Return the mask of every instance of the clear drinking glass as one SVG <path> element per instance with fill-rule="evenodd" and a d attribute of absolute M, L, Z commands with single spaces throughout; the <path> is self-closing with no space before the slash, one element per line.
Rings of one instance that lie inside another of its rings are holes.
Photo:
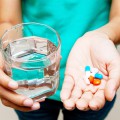
<path fill-rule="evenodd" d="M 2 53 L 4 58 L 5 66 L 5 71 L 8 76 L 9 76 L 18 83 L 19 87 L 15 92 L 29 97 L 36 101 L 54 94 L 58 86 L 59 82 L 59 73 L 60 53 L 60 39 L 59 35 L 54 29 L 47 25 L 38 23 L 30 22 L 32 23 L 24 23 L 13 26 L 12 28 L 6 31 L 3 35 L 1 39 L 1 45 Z"/>

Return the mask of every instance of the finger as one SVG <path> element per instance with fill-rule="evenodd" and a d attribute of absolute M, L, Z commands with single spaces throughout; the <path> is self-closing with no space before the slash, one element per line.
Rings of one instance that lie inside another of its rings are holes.
<path fill-rule="evenodd" d="M 99 88 L 97 89 L 101 89 L 104 90 L 107 82 L 109 80 L 106 79 L 102 79 L 101 82 L 101 84 L 97 86 Z"/>
<path fill-rule="evenodd" d="M 89 101 L 92 99 L 93 95 L 91 91 L 87 92 L 84 92 L 84 93 L 81 98 L 76 101 L 76 107 L 80 110 L 85 110 L 83 111 L 89 110 Z"/>
<path fill-rule="evenodd" d="M 84 83 L 83 79 L 78 79 L 80 80 L 76 80 L 78 81 L 76 82 L 73 90 L 71 96 L 71 98 L 75 99 L 79 99 L 80 98 L 82 94 L 84 89 L 86 88 L 86 84 Z"/>
<path fill-rule="evenodd" d="M 105 106 L 105 101 L 104 90 L 98 90 L 94 95 L 90 102 L 89 101 L 89 105 L 90 109 L 95 110 L 101 110 L 99 109 L 103 108 L 104 104 Z"/>
<path fill-rule="evenodd" d="M 120 59 L 118 58 L 117 60 L 113 61 L 112 62 L 108 67 L 109 75 L 109 79 L 106 85 L 105 90 L 105 96 L 108 101 L 112 101 L 118 88 L 120 85 Z"/>
<path fill-rule="evenodd" d="M 17 82 L 14 81 L 9 77 L 0 69 L 0 85 L 8 89 L 17 89 L 18 87 L 18 86 Z"/>
<path fill-rule="evenodd" d="M 84 92 L 86 92 L 90 91 L 94 94 L 98 89 L 98 87 L 93 85 L 94 84 L 91 84 L 87 86 L 85 90 L 84 88 Z"/>
<path fill-rule="evenodd" d="M 7 100 L 8 99 L 1 98 L 2 104 L 6 106 L 7 107 L 13 108 L 20 111 L 27 112 L 35 110 L 38 110 L 40 108 L 40 104 L 37 102 L 36 102 L 30 107 L 25 107 L 19 106 Z"/>
<path fill-rule="evenodd" d="M 106 81 L 107 80 L 102 79 L 101 82 L 101 84 L 96 86 L 96 85 L 91 84 L 85 88 L 87 89 L 84 90 L 84 92 L 89 91 L 91 91 L 93 94 L 97 92 L 98 89 L 105 89 Z"/>
<path fill-rule="evenodd" d="M 73 89 L 74 85 L 74 81 L 72 77 L 73 76 L 67 75 L 65 75 L 65 77 L 63 85 L 61 92 L 61 99 L 62 101 L 66 100 L 70 97 L 72 89 Z"/>
<path fill-rule="evenodd" d="M 0 96 L 15 104 L 19 106 L 24 106 L 31 107 L 33 104 L 33 100 L 29 98 L 28 98 L 25 96 L 14 93 L 16 92 L 10 91 L 6 89 L 1 86 L 0 87 Z"/>
<path fill-rule="evenodd" d="M 71 98 L 66 100 L 63 102 L 64 107 L 68 110 L 73 110 L 75 107 L 75 99 Z"/>

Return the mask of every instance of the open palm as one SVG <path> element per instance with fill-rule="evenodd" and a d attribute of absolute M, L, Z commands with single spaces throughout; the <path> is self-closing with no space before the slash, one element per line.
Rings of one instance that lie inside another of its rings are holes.
<path fill-rule="evenodd" d="M 66 109 L 72 109 L 76 106 L 78 109 L 83 110 L 89 110 L 87 109 L 97 110 L 101 109 L 104 106 L 106 99 L 110 101 L 113 99 L 116 91 L 119 86 L 120 80 L 120 57 L 112 41 L 109 40 L 107 36 L 101 33 L 95 32 L 89 32 L 77 40 L 70 53 L 68 59 L 66 68 L 65 77 L 61 93 L 61 98 L 63 102 Z M 85 73 L 84 68 L 86 65 L 90 65 L 92 67 L 98 68 L 99 70 L 103 75 L 104 76 L 99 86 L 95 86 L 91 84 L 89 85 L 86 84 L 84 79 Z"/>

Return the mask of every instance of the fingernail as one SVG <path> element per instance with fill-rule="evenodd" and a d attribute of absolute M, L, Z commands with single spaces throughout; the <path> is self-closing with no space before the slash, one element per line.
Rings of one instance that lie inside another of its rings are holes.
<path fill-rule="evenodd" d="M 33 104 L 33 100 L 31 99 L 26 99 L 23 104 L 23 105 L 27 107 L 31 107 Z"/>
<path fill-rule="evenodd" d="M 10 81 L 8 85 L 10 88 L 16 89 L 18 86 L 18 84 L 14 81 Z"/>
<path fill-rule="evenodd" d="M 33 110 L 38 110 L 40 108 L 40 104 L 38 103 L 34 103 L 32 107 L 30 108 Z"/>

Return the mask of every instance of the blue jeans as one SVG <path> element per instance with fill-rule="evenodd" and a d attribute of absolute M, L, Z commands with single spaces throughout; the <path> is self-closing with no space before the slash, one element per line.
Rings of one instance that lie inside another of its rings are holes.
<path fill-rule="evenodd" d="M 46 101 L 41 103 L 41 108 L 38 110 L 30 112 L 26 112 L 16 111 L 17 114 L 19 118 L 19 120 L 57 120 L 60 110 L 62 110 L 64 118 L 64 120 L 104 120 L 104 119 L 107 115 L 113 106 L 115 101 L 115 97 L 114 100 L 111 102 L 106 102 L 106 104 L 103 109 L 102 109 L 98 111 L 91 111 L 93 110 L 85 111 L 81 111 L 77 109 L 72 110 L 74 111 L 69 111 L 64 108 L 62 102 L 51 100 L 46 99 Z"/>

